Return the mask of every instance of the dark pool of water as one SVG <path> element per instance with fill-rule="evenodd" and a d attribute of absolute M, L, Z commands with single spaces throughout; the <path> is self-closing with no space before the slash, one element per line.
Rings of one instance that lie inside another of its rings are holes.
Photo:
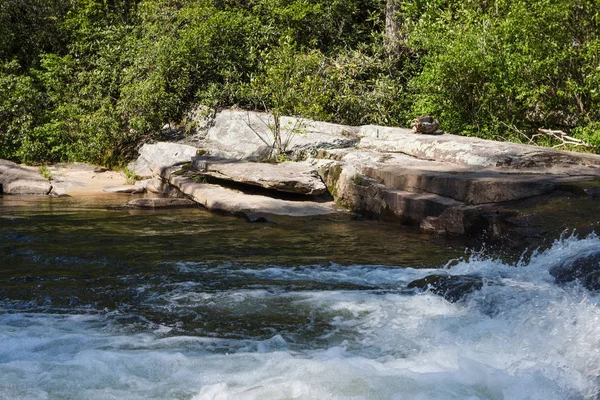
<path fill-rule="evenodd" d="M 110 206 L 122 204 L 128 199 L 123 196 L 65 198 L 45 197 L 5 197 L 0 198 L 0 307 L 13 312 L 80 313 L 117 312 L 115 319 L 138 329 L 158 323 L 177 328 L 179 333 L 225 336 L 272 336 L 274 330 L 293 332 L 303 329 L 301 321 L 309 316 L 301 312 L 285 313 L 285 300 L 259 315 L 251 310 L 233 315 L 212 306 L 210 302 L 196 301 L 194 307 L 169 304 L 174 292 L 224 293 L 247 289 L 273 291 L 337 290 L 382 290 L 365 283 L 319 281 L 281 277 L 274 280 L 270 274 L 253 273 L 276 266 L 281 271 L 305 268 L 337 270 L 356 265 L 403 267 L 441 267 L 450 259 L 464 255 L 464 243 L 420 233 L 412 229 L 369 220 L 356 220 L 350 214 L 304 218 L 274 217 L 271 223 L 249 223 L 239 218 L 213 214 L 200 208 L 153 211 L 112 210 Z M 325 329 L 315 320 L 315 329 Z"/>

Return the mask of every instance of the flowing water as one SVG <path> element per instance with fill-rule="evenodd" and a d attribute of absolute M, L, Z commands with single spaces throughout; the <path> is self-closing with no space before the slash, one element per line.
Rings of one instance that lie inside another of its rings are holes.
<path fill-rule="evenodd" d="M 600 399 L 600 297 L 574 284 L 557 286 L 547 271 L 557 261 L 600 246 L 597 236 L 561 238 L 552 247 L 517 262 L 503 261 L 490 255 L 469 255 L 463 243 L 423 235 L 397 226 L 369 221 L 354 221 L 348 216 L 295 219 L 278 218 L 274 223 L 252 224 L 236 218 L 214 215 L 199 209 L 149 212 L 107 210 L 107 205 L 124 203 L 123 199 L 0 197 L 0 399 L 561 399 Z M 495 282 L 453 304 L 436 295 L 406 289 L 408 283 L 446 265 L 446 273 L 478 275 Z"/>

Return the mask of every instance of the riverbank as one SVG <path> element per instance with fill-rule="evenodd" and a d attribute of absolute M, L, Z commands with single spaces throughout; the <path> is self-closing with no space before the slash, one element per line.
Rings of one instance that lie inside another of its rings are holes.
<path fill-rule="evenodd" d="M 419 227 L 423 232 L 477 237 L 486 240 L 519 244 L 556 236 L 567 228 L 588 232 L 600 228 L 600 156 L 561 151 L 533 146 L 487 141 L 439 132 L 435 135 L 417 135 L 406 129 L 377 126 L 348 126 L 283 117 L 281 127 L 302 127 L 302 131 L 281 131 L 289 143 L 284 154 L 288 162 L 276 164 L 262 162 L 271 150 L 267 139 L 272 135 L 268 114 L 226 110 L 192 123 L 199 128 L 195 135 L 180 138 L 177 142 L 148 143 L 141 147 L 138 159 L 127 167 L 140 180 L 127 186 L 125 174 L 80 164 L 49 166 L 46 171 L 51 179 L 42 178 L 35 169 L 4 163 L 0 164 L 0 179 L 5 195 L 13 192 L 36 193 L 33 189 L 27 192 L 27 183 L 40 183 L 38 194 L 95 195 L 108 192 L 127 193 L 149 193 L 150 197 L 185 198 L 212 211 L 242 216 L 253 221 L 269 220 L 276 216 L 306 216 L 345 212 Z M 143 206 L 149 208 L 179 204 L 171 200 L 163 202 L 135 200 L 129 207 Z M 21 185 L 9 180 L 22 172 Z"/>

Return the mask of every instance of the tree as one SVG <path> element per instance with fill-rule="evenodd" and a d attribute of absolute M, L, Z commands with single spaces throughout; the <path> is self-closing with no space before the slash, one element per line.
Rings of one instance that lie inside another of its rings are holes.
<path fill-rule="evenodd" d="M 400 0 L 387 0 L 385 14 L 385 44 L 386 50 L 390 56 L 396 58 L 400 56 L 405 39 L 401 26 L 400 12 Z"/>

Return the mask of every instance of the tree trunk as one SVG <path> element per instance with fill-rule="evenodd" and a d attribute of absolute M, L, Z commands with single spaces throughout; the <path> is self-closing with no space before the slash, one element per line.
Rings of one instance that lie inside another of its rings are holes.
<path fill-rule="evenodd" d="M 386 20 L 385 33 L 386 37 L 385 42 L 385 47 L 388 53 L 392 57 L 396 57 L 400 55 L 404 38 L 401 29 L 401 22 L 398 17 L 397 12 L 400 8 L 400 0 L 387 0 L 386 7 Z"/>

